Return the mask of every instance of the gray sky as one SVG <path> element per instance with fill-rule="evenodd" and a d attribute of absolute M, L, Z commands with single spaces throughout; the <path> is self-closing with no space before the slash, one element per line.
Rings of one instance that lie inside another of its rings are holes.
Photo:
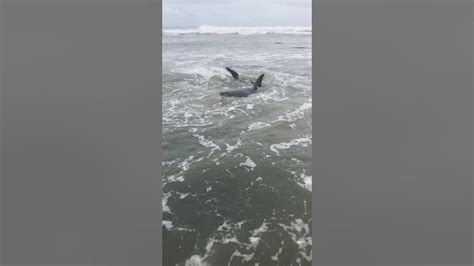
<path fill-rule="evenodd" d="M 311 0 L 163 0 L 163 27 L 191 27 L 203 25 L 216 26 L 311 26 Z"/>

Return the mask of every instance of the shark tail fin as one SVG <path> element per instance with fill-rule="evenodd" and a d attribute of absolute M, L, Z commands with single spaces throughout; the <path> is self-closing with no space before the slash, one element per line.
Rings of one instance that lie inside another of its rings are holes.
<path fill-rule="evenodd" d="M 228 67 L 224 67 L 227 68 L 225 69 L 229 71 L 234 79 L 239 79 L 239 74 L 235 71 L 232 69 Z"/>
<path fill-rule="evenodd" d="M 258 78 L 253 85 L 253 89 L 256 90 L 257 88 L 262 86 L 262 82 L 264 75 L 265 74 L 261 74 Z"/>

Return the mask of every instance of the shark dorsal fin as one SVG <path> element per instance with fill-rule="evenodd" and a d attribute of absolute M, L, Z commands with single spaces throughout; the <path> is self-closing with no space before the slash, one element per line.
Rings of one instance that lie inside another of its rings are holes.
<path fill-rule="evenodd" d="M 256 90 L 257 88 L 262 86 L 262 82 L 264 75 L 265 74 L 261 74 L 258 78 L 253 85 L 253 89 Z"/>
<path fill-rule="evenodd" d="M 232 69 L 228 67 L 224 67 L 227 68 L 225 69 L 229 71 L 234 79 L 239 79 L 239 74 L 235 71 Z"/>

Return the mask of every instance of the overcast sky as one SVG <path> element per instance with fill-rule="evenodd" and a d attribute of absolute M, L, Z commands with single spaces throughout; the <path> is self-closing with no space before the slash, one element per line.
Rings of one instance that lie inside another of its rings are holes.
<path fill-rule="evenodd" d="M 163 0 L 163 27 L 194 27 L 202 25 L 217 26 L 311 26 L 311 0 Z"/>

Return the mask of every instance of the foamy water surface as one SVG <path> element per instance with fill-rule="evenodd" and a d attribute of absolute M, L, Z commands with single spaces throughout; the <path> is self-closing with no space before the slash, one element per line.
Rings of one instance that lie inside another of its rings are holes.
<path fill-rule="evenodd" d="M 311 265 L 311 186 L 312 182 L 311 161 L 312 136 L 311 131 L 312 88 L 311 83 L 311 28 L 258 28 L 253 29 L 203 27 L 195 29 L 163 29 L 163 145 L 164 149 L 163 176 L 163 265 Z M 219 91 L 248 87 L 261 73 L 265 74 L 262 87 L 254 94 L 246 98 L 220 98 Z M 239 72 L 243 81 L 233 80 L 224 66 L 229 66 Z"/>

